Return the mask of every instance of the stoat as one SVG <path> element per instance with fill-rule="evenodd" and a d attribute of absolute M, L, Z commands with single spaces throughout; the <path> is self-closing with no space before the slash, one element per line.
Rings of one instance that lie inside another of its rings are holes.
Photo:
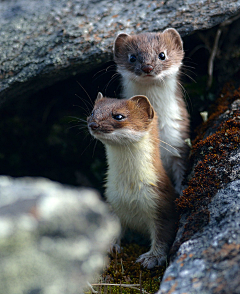
<path fill-rule="evenodd" d="M 180 87 L 179 76 L 179 70 L 181 66 L 184 55 L 182 39 L 175 29 L 171 28 L 159 33 L 144 33 L 136 35 L 130 35 L 122 33 L 117 36 L 114 45 L 114 59 L 117 65 L 117 69 L 122 78 L 123 93 L 122 94 L 123 98 L 128 98 L 137 95 L 144 95 L 148 97 L 158 116 L 158 120 L 161 143 L 161 155 L 164 167 L 172 180 L 177 192 L 181 193 L 181 184 L 185 171 L 189 149 L 185 141 L 189 136 L 189 121 L 188 114 Z"/>
<path fill-rule="evenodd" d="M 137 261 L 142 263 L 146 268 L 151 268 L 157 265 L 161 265 L 165 262 L 169 247 L 173 241 L 175 234 L 175 209 L 174 204 L 175 192 L 170 180 L 164 169 L 160 156 L 157 116 L 148 99 L 144 96 L 135 96 L 127 100 L 121 99 L 105 98 L 99 93 L 94 106 L 92 113 L 87 119 L 89 131 L 94 137 L 102 142 L 105 146 L 108 164 L 108 166 L 105 195 L 108 201 L 119 218 L 123 229 L 127 227 L 138 231 L 149 236 L 151 241 L 151 247 L 149 251 L 139 257 Z"/>

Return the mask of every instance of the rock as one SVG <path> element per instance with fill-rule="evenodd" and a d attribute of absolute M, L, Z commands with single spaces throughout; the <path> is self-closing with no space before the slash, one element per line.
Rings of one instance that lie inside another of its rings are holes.
<path fill-rule="evenodd" d="M 68 1 L 60 0 L 39 2 L 32 0 L 19 0 L 15 1 L 0 1 L 0 24 L 1 28 L 0 39 L 1 46 L 0 51 L 0 104 L 13 97 L 26 97 L 45 87 L 77 74 L 87 72 L 112 59 L 112 45 L 117 33 L 123 30 L 128 33 L 134 33 L 144 31 L 156 31 L 171 27 L 178 29 L 182 36 L 187 35 L 197 30 L 201 30 L 213 27 L 240 12 L 240 0 L 202 1 L 193 0 L 183 1 L 170 0 L 161 2 L 157 1 L 149 1 L 109 0 L 96 1 L 80 0 Z"/>
<path fill-rule="evenodd" d="M 172 248 L 172 260 L 163 277 L 158 294 L 171 293 L 177 294 L 184 293 L 194 294 L 227 293 L 240 293 L 240 273 L 239 269 L 240 259 L 240 236 L 239 232 L 240 222 L 240 178 L 239 174 L 240 166 L 239 130 L 240 122 L 239 108 L 240 104 L 240 88 L 230 95 L 228 91 L 220 96 L 219 102 L 209 120 L 201 129 L 193 147 L 191 160 L 193 164 L 188 181 L 188 185 L 177 203 L 182 212 L 177 236 Z M 221 114 L 218 112 L 230 108 Z M 228 106 L 231 99 L 235 101 Z"/>
<path fill-rule="evenodd" d="M 167 269 L 164 275 L 158 294 L 168 293 L 172 293 L 176 294 L 181 293 L 197 293 L 201 294 L 214 293 L 240 293 L 240 278 L 239 271 L 240 257 L 239 253 L 240 247 L 240 237 L 239 233 L 240 221 L 240 179 L 227 184 L 226 188 L 222 189 L 215 195 L 207 208 L 210 214 L 210 218 L 209 222 L 202 231 L 198 232 L 189 240 L 183 243 L 180 247 L 176 258 L 172 264 Z M 240 164 L 240 151 L 238 157 L 238 167 Z"/>
<path fill-rule="evenodd" d="M 1 293 L 7 294 L 38 293 L 52 294 L 67 293 L 83 293 L 83 288 L 92 277 L 102 269 L 105 262 L 105 255 L 112 239 L 118 235 L 120 226 L 117 221 L 111 217 L 105 205 L 94 191 L 89 189 L 80 189 L 67 187 L 44 179 L 23 178 L 17 179 L 1 176 L 0 182 L 0 277 Z"/>

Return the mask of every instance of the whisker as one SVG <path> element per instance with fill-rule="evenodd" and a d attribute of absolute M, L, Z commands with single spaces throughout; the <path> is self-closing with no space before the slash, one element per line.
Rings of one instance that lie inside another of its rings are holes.
<path fill-rule="evenodd" d="M 98 79 L 99 79 L 107 73 L 105 72 L 102 73 L 102 74 L 98 76 L 93 79 L 93 82 L 97 80 Z M 112 71 L 110 72 L 116 72 L 114 69 L 109 71 L 108 72 Z"/>
<path fill-rule="evenodd" d="M 181 88 L 183 93 L 184 93 L 185 96 L 185 93 L 188 97 L 190 100 L 190 98 L 186 90 L 183 85 L 179 82 L 177 82 L 180 87 Z"/>
<path fill-rule="evenodd" d="M 80 129 L 78 130 L 87 129 L 87 126 L 75 125 L 73 126 L 71 126 L 66 129 L 69 130 L 77 127 Z"/>
<path fill-rule="evenodd" d="M 189 75 L 182 71 L 180 71 L 181 73 L 182 74 L 186 76 L 195 83 L 197 82 L 190 76 Z"/>
<path fill-rule="evenodd" d="M 195 69 L 195 67 L 186 65 L 187 64 L 184 64 L 180 67 L 183 68 L 188 68 Z"/>
<path fill-rule="evenodd" d="M 183 66 L 182 70 L 179 71 L 184 74 L 186 72 L 188 72 L 196 76 L 197 76 L 197 73 L 193 71 L 188 68 L 184 68 Z"/>
<path fill-rule="evenodd" d="M 110 80 L 105 87 L 105 91 L 107 91 L 107 89 L 114 80 L 116 80 L 117 77 L 121 75 L 119 73 L 115 73 L 111 78 Z"/>
<path fill-rule="evenodd" d="M 82 98 L 76 94 L 74 95 L 77 97 L 83 102 L 87 109 L 83 108 L 82 106 L 77 105 L 73 105 L 73 106 L 81 108 L 86 111 L 86 109 L 88 113 L 90 113 L 91 112 L 88 106 L 91 106 L 91 109 L 94 107 L 90 104 L 91 105 L 87 105 L 87 103 L 90 103 L 90 102 Z"/>
<path fill-rule="evenodd" d="M 88 137 L 90 136 L 91 139 L 92 137 L 89 132 L 87 128 L 83 130 L 82 130 L 76 134 L 78 135 L 82 133 L 85 133 L 86 134 L 83 139 L 83 141 Z"/>
<path fill-rule="evenodd" d="M 78 117 L 72 116 L 68 116 L 68 118 L 76 119 L 74 120 L 76 121 L 80 121 L 86 123 L 87 123 L 87 120 L 82 119 Z"/>
<path fill-rule="evenodd" d="M 91 136 L 90 142 L 89 143 L 85 148 L 80 155 L 81 157 L 83 154 L 88 148 L 94 140 L 95 139 Z M 85 136 L 83 140 L 85 140 L 87 136 Z M 89 133 L 86 135 L 91 135 Z"/>
<path fill-rule="evenodd" d="M 171 151 L 165 147 L 161 145 L 159 146 L 161 147 L 172 154 L 175 155 L 174 152 Z"/>
<path fill-rule="evenodd" d="M 188 93 L 185 88 L 184 88 L 180 82 L 177 82 L 179 86 L 180 86 L 182 90 L 184 95 L 183 96 L 184 99 L 188 108 L 189 113 L 191 108 L 192 110 L 193 108 L 193 107 L 191 99 Z M 192 107 L 189 107 L 188 102 L 189 101 L 191 105 L 190 106 Z M 187 96 L 188 100 L 186 98 Z"/>
<path fill-rule="evenodd" d="M 75 105 L 74 103 L 73 107 L 77 107 L 83 110 L 85 112 L 83 114 L 87 117 L 90 115 L 91 111 L 87 110 L 83 107 L 79 105 Z"/>
<path fill-rule="evenodd" d="M 96 142 L 95 143 L 93 150 L 92 159 L 94 157 L 94 153 L 96 148 L 97 142 L 98 144 L 98 140 L 94 138 Z"/>
<path fill-rule="evenodd" d="M 160 143 L 161 142 L 167 145 L 176 150 L 178 150 L 178 149 L 166 142 L 160 139 Z"/>
<path fill-rule="evenodd" d="M 121 86 L 121 84 L 118 84 L 117 88 L 116 86 L 116 91 L 114 91 L 115 97 L 117 97 L 118 90 Z M 122 99 L 121 93 L 120 96 Z"/>
<path fill-rule="evenodd" d="M 91 106 L 93 107 L 93 101 L 92 101 L 90 96 L 85 89 L 78 80 L 77 82 L 78 84 L 83 90 L 84 91 L 91 102 Z"/>
<path fill-rule="evenodd" d="M 187 62 L 191 63 L 195 65 L 197 65 L 197 63 L 193 61 L 193 59 L 191 57 L 187 56 L 184 57 L 184 62 Z M 185 64 L 186 63 L 184 63 L 184 64 Z"/>
<path fill-rule="evenodd" d="M 93 105 L 92 102 L 89 101 L 84 99 L 84 98 L 81 97 L 77 94 L 74 95 L 78 98 L 87 106 L 86 104 L 88 103 L 88 107 L 89 105 L 92 109 Z"/>
<path fill-rule="evenodd" d="M 94 79 L 96 75 L 102 72 L 106 72 L 104 73 L 108 72 L 108 69 L 112 67 L 116 67 L 116 65 L 114 64 L 110 65 L 108 67 L 98 71 L 98 72 L 94 74 L 92 78 Z M 101 75 L 100 78 L 102 75 L 101 73 Z M 97 78 L 99 78 L 98 76 Z"/>
<path fill-rule="evenodd" d="M 182 66 L 180 70 L 181 74 L 183 71 L 183 73 L 188 72 L 195 76 L 197 76 L 197 73 L 189 68 L 183 67 Z"/>

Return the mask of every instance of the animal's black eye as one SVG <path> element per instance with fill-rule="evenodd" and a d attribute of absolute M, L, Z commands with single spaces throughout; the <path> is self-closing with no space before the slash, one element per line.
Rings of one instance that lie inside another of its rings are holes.
<path fill-rule="evenodd" d="M 161 52 L 159 55 L 159 59 L 161 60 L 165 60 L 166 57 L 164 52 Z"/>
<path fill-rule="evenodd" d="M 133 54 L 129 56 L 129 60 L 132 64 L 133 63 L 136 61 L 136 56 Z"/>
<path fill-rule="evenodd" d="M 117 115 L 112 115 L 112 117 L 116 120 L 120 121 L 124 119 L 125 117 L 121 114 L 115 114 Z"/>

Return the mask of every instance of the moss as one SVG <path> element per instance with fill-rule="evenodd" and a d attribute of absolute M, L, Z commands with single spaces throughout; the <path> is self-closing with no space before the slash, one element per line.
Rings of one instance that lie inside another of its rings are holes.
<path fill-rule="evenodd" d="M 154 269 L 150 270 L 144 268 L 138 263 L 136 263 L 136 259 L 142 254 L 148 251 L 146 247 L 135 244 L 130 244 L 123 246 L 121 253 L 114 253 L 109 256 L 109 264 L 102 275 L 98 286 L 94 286 L 95 289 L 102 293 L 139 293 L 140 289 L 144 290 L 149 293 L 154 293 L 159 290 L 160 282 L 164 273 L 165 267 L 155 267 Z M 120 288 L 120 284 L 131 285 L 139 285 L 134 288 L 127 287 L 121 287 Z M 112 286 L 100 285 L 105 283 L 109 284 L 118 284 L 119 286 Z"/>

